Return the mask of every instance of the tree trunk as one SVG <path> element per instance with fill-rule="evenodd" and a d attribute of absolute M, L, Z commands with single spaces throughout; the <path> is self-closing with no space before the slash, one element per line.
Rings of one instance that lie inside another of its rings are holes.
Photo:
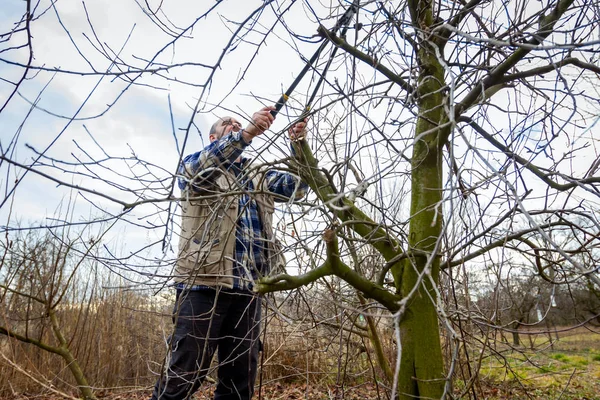
<path fill-rule="evenodd" d="M 416 126 L 412 160 L 411 191 L 411 213 L 409 241 L 409 249 L 418 251 L 418 255 L 406 262 L 402 272 L 401 291 L 403 296 L 409 296 L 406 310 L 400 320 L 401 343 L 402 347 L 398 389 L 399 397 L 404 399 L 425 398 L 441 399 L 444 395 L 445 377 L 436 305 L 437 299 L 437 286 L 439 279 L 439 258 L 437 244 L 442 231 L 443 211 L 441 206 L 443 181 L 442 149 L 449 132 L 446 99 L 443 94 L 445 85 L 443 68 L 440 62 L 442 50 L 423 33 L 416 49 L 419 68 L 418 86 L 416 92 L 416 97 L 419 114 Z M 426 32 L 433 23 L 431 3 L 424 0 L 413 0 L 408 3 L 413 24 Z"/>
<path fill-rule="evenodd" d="M 520 346 L 520 338 L 518 329 L 519 329 L 520 324 L 517 323 L 514 327 L 512 332 L 513 344 L 515 346 Z"/>
<path fill-rule="evenodd" d="M 418 256 L 405 264 L 402 277 L 402 294 L 411 296 L 400 322 L 401 343 L 402 347 L 398 390 L 400 398 L 412 399 L 422 397 L 440 399 L 444 394 L 444 372 L 436 304 L 437 297 L 435 289 L 439 276 L 439 257 Z M 417 249 L 428 252 L 432 251 L 440 234 L 442 214 L 436 207 L 441 197 L 441 179 L 441 152 L 435 152 L 435 145 L 424 158 L 414 157 L 421 160 L 413 168 L 412 187 L 412 200 L 409 244 L 411 249 Z M 416 143 L 415 152 L 422 153 L 425 145 Z M 416 292 L 410 294 L 415 288 Z"/>

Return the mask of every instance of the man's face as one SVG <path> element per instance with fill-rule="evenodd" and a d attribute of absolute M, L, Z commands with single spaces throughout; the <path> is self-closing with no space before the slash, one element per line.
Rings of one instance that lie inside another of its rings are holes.
<path fill-rule="evenodd" d="M 238 132 L 241 128 L 241 123 L 232 117 L 224 117 L 217 122 L 217 126 L 213 135 L 212 133 L 209 137 L 210 142 L 212 142 L 230 134 L 232 132 Z"/>

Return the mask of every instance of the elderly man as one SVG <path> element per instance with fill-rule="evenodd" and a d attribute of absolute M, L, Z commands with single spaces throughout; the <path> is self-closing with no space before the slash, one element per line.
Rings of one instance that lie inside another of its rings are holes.
<path fill-rule="evenodd" d="M 272 223 L 275 202 L 302 198 L 307 188 L 296 175 L 260 166 L 254 166 L 242 153 L 255 137 L 264 133 L 273 124 L 272 107 L 266 107 L 255 113 L 247 127 L 243 130 L 239 121 L 232 117 L 223 117 L 215 122 L 209 132 L 210 144 L 203 150 L 185 157 L 181 166 L 179 185 L 182 191 L 182 224 L 177 265 L 175 269 L 175 279 L 177 294 L 173 317 L 175 328 L 170 341 L 170 351 L 165 362 L 165 369 L 154 388 L 153 399 L 189 399 L 210 370 L 214 352 L 218 351 L 218 382 L 214 396 L 214 400 L 237 399 L 250 399 L 253 394 L 258 362 L 261 309 L 260 299 L 254 291 L 257 279 L 266 274 L 280 256 L 274 243 Z M 302 120 L 289 129 L 290 140 L 304 139 L 307 125 Z"/>

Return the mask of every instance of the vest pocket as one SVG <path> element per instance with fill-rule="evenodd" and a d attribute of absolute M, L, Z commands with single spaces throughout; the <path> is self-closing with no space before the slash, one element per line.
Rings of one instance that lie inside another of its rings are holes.
<path fill-rule="evenodd" d="M 217 238 L 210 241 L 201 242 L 197 239 L 193 238 L 189 243 L 185 256 L 186 263 L 188 266 L 189 270 L 193 271 L 200 275 L 215 275 L 220 273 L 220 262 L 223 256 L 223 248 L 221 239 Z"/>

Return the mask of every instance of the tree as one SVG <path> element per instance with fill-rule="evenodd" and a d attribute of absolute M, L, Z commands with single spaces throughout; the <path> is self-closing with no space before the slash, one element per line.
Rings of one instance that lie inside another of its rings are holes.
<path fill-rule="evenodd" d="M 583 253 L 594 258 L 591 249 L 597 246 L 595 239 L 584 240 L 586 228 L 569 221 L 568 198 L 579 189 L 596 195 L 595 161 L 588 169 L 563 171 L 563 165 L 580 147 L 573 147 L 561 157 L 555 155 L 554 144 L 579 133 L 578 119 L 594 116 L 578 103 L 587 103 L 585 95 L 578 98 L 572 84 L 566 85 L 564 94 L 553 91 L 554 99 L 545 95 L 546 104 L 538 105 L 535 98 L 549 89 L 548 82 L 563 83 L 568 78 L 585 85 L 584 77 L 600 71 L 593 64 L 595 50 L 590 57 L 577 49 L 593 46 L 593 34 L 586 22 L 575 25 L 574 20 L 591 22 L 592 17 L 586 4 L 579 6 L 570 1 L 551 2 L 532 14 L 524 2 L 514 14 L 508 6 L 504 9 L 510 16 L 510 27 L 504 30 L 500 16 L 489 21 L 483 14 L 495 9 L 495 3 L 474 1 L 455 9 L 427 1 L 408 1 L 408 16 L 401 7 L 389 10 L 381 3 L 373 14 L 386 18 L 368 33 L 353 45 L 320 27 L 320 33 L 355 59 L 365 62 L 378 72 L 370 85 L 388 82 L 391 87 L 375 96 L 371 91 L 364 103 L 352 102 L 349 108 L 367 119 L 371 126 L 381 132 L 381 122 L 368 117 L 364 106 L 394 92 L 389 109 L 403 116 L 407 111 L 395 111 L 393 104 L 408 108 L 413 115 L 405 122 L 414 139 L 410 155 L 411 199 L 408 243 L 404 244 L 380 224 L 362 213 L 355 203 L 322 173 L 307 144 L 300 149 L 303 177 L 341 223 L 350 227 L 390 263 L 399 302 L 389 299 L 389 294 L 357 277 L 349 267 L 340 268 L 339 250 L 333 231 L 327 231 L 325 240 L 331 247 L 322 273 L 338 275 L 368 296 L 378 300 L 394 312 L 398 311 L 402 346 L 398 386 L 400 397 L 442 398 L 447 392 L 438 329 L 438 288 L 440 268 L 452 268 L 501 246 L 512 247 L 523 253 L 514 243 L 525 243 L 536 255 L 539 274 L 548 278 L 547 271 L 559 268 L 557 261 L 542 262 L 539 247 L 531 243 L 530 236 L 540 236 L 548 252 L 556 253 L 574 266 L 568 273 L 561 267 L 559 273 L 573 275 L 592 274 L 591 279 L 598 285 L 598 277 L 574 258 L 572 253 Z M 527 182 L 532 174 L 539 180 L 530 185 L 546 184 L 546 202 L 563 201 L 562 208 L 530 210 L 523 199 L 532 192 Z M 572 229 L 581 243 L 565 251 L 552 239 L 554 229 Z M 453 243 L 450 228 L 453 218 L 460 218 L 464 224 L 463 238 Z M 509 202 L 510 208 L 496 218 L 486 218 L 485 210 L 500 206 L 498 201 Z M 286 277 L 267 279 L 266 284 L 283 282 L 279 287 L 293 287 L 305 281 Z M 496 192 L 487 204 L 481 206 L 478 191 L 484 192 L 487 185 L 496 186 Z M 512 129 L 507 136 L 503 128 L 491 123 L 492 114 L 503 116 Z M 475 208 L 481 219 L 454 213 L 456 205 Z M 395 132 L 380 134 L 387 143 L 406 138 L 406 133 Z M 558 214 L 558 220 L 544 224 L 534 221 L 533 214 L 547 217 Z M 526 229 L 514 230 L 509 226 L 522 218 L 528 223 Z M 370 43 L 378 43 L 381 55 L 373 57 Z M 483 154 L 494 146 L 499 161 Z M 444 180 L 444 158 L 453 177 Z M 484 171 L 470 171 L 461 165 L 476 164 Z M 584 215 L 595 222 L 594 210 L 585 209 Z M 508 103 L 513 96 L 526 105 Z M 490 109 L 505 102 L 498 111 Z M 567 41 L 578 36 L 578 43 Z M 355 94 L 342 91 L 347 97 Z M 539 129 L 540 136 L 531 135 Z M 450 217 L 443 216 L 449 209 Z"/>
<path fill-rule="evenodd" d="M 71 348 L 71 341 L 60 318 L 60 307 L 78 306 L 78 302 L 67 303 L 66 299 L 73 299 L 69 294 L 72 290 L 72 282 L 85 257 L 81 257 L 78 262 L 72 253 L 77 251 L 75 244 L 80 239 L 72 240 L 60 236 L 54 237 L 50 234 L 45 237 L 39 237 L 34 231 L 3 244 L 2 248 L 4 257 L 0 266 L 2 270 L 0 277 L 0 304 L 2 308 L 0 312 L 0 334 L 37 347 L 41 350 L 58 355 L 62 358 L 77 383 L 77 387 L 84 399 L 96 399 L 84 371 Z M 85 297 L 77 300 L 84 301 Z"/>
<path fill-rule="evenodd" d="M 594 123 L 598 120 L 598 97 L 594 93 L 598 72 L 597 3 L 592 1 L 508 2 L 474 0 L 457 3 L 410 0 L 406 2 L 356 2 L 358 11 L 345 38 L 329 29 L 348 3 L 325 7 L 310 1 L 269 1 L 231 11 L 218 2 L 206 8 L 189 9 L 185 18 L 167 3 L 139 5 L 144 15 L 160 32 L 157 47 L 131 55 L 117 51 L 96 36 L 71 36 L 71 43 L 88 63 L 82 67 L 56 67 L 34 62 L 32 24 L 47 15 L 28 0 L 23 17 L 4 37 L 8 42 L 2 62 L 21 73 L 4 84 L 11 89 L 2 109 L 15 102 L 15 94 L 35 75 L 113 77 L 120 85 L 115 97 L 92 118 L 103 120 L 123 103 L 122 94 L 139 90 L 158 91 L 176 86 L 196 89 L 193 95 L 184 95 L 189 107 L 179 135 L 173 122 L 173 134 L 180 160 L 201 116 L 230 107 L 232 93 L 258 93 L 244 86 L 261 59 L 275 56 L 264 43 L 276 43 L 293 52 L 308 48 L 314 25 L 308 28 L 292 23 L 304 10 L 307 19 L 317 21 L 319 38 L 338 50 L 309 113 L 315 128 L 310 141 L 294 143 L 295 156 L 279 166 L 295 170 L 311 187 L 314 194 L 302 207 L 282 216 L 283 225 L 293 225 L 295 236 L 282 231 L 289 253 L 303 256 L 289 262 L 302 273 L 277 275 L 262 280 L 262 292 L 292 289 L 338 277 L 365 297 L 377 301 L 392 314 L 400 341 L 392 392 L 399 398 L 444 398 L 450 393 L 455 359 L 443 360 L 439 322 L 451 333 L 451 343 L 462 338 L 453 328 L 456 315 L 450 315 L 440 296 L 441 275 L 457 277 L 465 270 L 485 271 L 479 264 L 500 265 L 513 257 L 530 266 L 530 272 L 556 286 L 588 278 L 597 291 L 598 222 L 595 204 L 599 181 Z M 18 168 L 19 181 L 5 181 L 3 208 L 28 173 L 65 186 L 76 186 L 81 194 L 103 202 L 97 205 L 106 218 L 136 226 L 141 218 L 152 237 L 164 235 L 147 246 L 162 243 L 167 255 L 169 239 L 176 236 L 175 158 L 170 165 L 144 160 L 135 149 L 129 157 L 110 155 L 86 128 L 95 143 L 81 149 L 87 161 L 66 155 L 52 156 L 46 150 L 35 150 L 32 161 L 19 160 L 13 151 L 17 139 L 5 146 L 1 158 L 4 168 Z M 198 54 L 188 50 L 205 22 L 220 14 L 231 33 L 219 52 Z M 116 269 L 136 269 L 144 281 L 149 271 L 137 268 L 148 260 L 132 249 L 130 258 L 109 261 Z M 306 112 L 304 96 L 295 94 L 282 114 L 291 121 Z M 334 51 L 328 51 L 311 72 L 318 77 Z M 233 81 L 218 73 L 234 64 L 239 68 Z M 147 258 L 167 268 L 173 261 L 166 256 Z M 83 180 L 80 186 L 58 177 L 65 172 Z M 565 246 L 555 238 L 567 232 L 574 239 Z M 77 112 L 66 117 L 70 124 L 79 126 Z M 366 259 L 377 260 L 378 266 L 362 269 Z M 272 136 L 273 144 L 286 129 L 282 125 Z M 92 15 L 88 19 L 90 27 L 98 26 Z M 124 212 L 115 212 L 114 205 L 123 206 Z M 61 5 L 51 4 L 57 16 Z M 194 75 L 184 73 L 192 66 Z"/>

